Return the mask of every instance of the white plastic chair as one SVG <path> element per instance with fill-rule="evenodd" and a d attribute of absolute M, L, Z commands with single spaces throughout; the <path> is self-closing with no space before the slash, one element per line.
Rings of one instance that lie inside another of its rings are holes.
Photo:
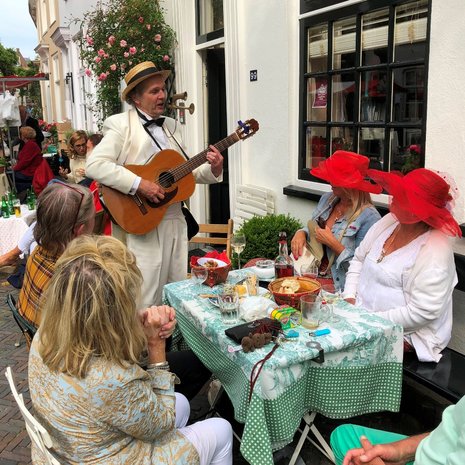
<path fill-rule="evenodd" d="M 22 394 L 18 394 L 14 381 L 11 367 L 7 367 L 5 374 L 10 386 L 13 395 L 17 403 L 21 413 L 25 421 L 28 434 L 31 440 L 39 449 L 42 453 L 48 465 L 60 465 L 60 462 L 54 457 L 50 451 L 53 447 L 52 439 L 45 429 L 28 410 L 25 405 Z"/>

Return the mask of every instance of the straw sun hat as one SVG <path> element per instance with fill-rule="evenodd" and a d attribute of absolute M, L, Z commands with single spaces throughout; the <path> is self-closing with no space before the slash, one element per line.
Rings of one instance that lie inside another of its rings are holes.
<path fill-rule="evenodd" d="M 149 78 L 156 76 L 162 76 L 163 80 L 166 80 L 170 74 L 170 70 L 159 70 L 154 63 L 150 61 L 146 61 L 138 64 L 129 70 L 124 79 L 126 84 L 126 88 L 122 91 L 122 100 L 126 101 L 128 94 L 140 83 Z"/>

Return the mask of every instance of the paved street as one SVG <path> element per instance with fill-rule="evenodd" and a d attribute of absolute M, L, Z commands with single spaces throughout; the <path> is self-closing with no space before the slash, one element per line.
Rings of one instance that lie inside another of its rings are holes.
<path fill-rule="evenodd" d="M 30 464 L 30 441 L 26 431 L 24 422 L 20 414 L 18 407 L 11 394 L 7 380 L 4 373 L 6 367 L 10 365 L 13 371 L 18 391 L 23 393 L 26 403 L 30 404 L 29 392 L 27 382 L 27 362 L 28 352 L 24 338 L 21 339 L 21 346 L 17 348 L 15 344 L 20 338 L 20 332 L 6 304 L 6 294 L 12 291 L 15 295 L 19 292 L 9 285 L 5 286 L 5 275 L 0 275 L 0 404 L 0 465 L 19 465 Z"/>

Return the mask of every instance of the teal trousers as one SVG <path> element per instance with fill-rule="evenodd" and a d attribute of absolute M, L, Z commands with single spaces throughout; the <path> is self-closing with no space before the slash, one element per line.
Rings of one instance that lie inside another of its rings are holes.
<path fill-rule="evenodd" d="M 336 428 L 331 435 L 330 442 L 331 447 L 335 455 L 337 465 L 341 465 L 345 455 L 348 450 L 361 447 L 360 438 L 363 434 L 372 444 L 384 444 L 400 440 L 406 438 L 406 436 L 398 434 L 351 424 L 345 424 Z M 409 462 L 407 465 L 413 464 L 413 462 Z"/>

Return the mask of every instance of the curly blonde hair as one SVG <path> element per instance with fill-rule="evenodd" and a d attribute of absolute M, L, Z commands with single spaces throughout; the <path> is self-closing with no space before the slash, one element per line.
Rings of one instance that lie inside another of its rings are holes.
<path fill-rule="evenodd" d="M 86 132 L 82 130 L 78 130 L 78 131 L 73 132 L 68 141 L 68 148 L 70 155 L 68 156 L 73 159 L 77 157 L 77 154 L 75 150 L 74 145 L 78 140 L 82 138 L 86 140 L 85 141 L 87 144 L 88 137 Z"/>
<path fill-rule="evenodd" d="M 40 340 L 39 352 L 44 362 L 52 371 L 56 371 L 80 378 L 85 377 L 93 357 L 100 357 L 123 366 L 137 362 L 147 342 L 141 324 L 137 318 L 136 307 L 142 282 L 142 277 L 133 254 L 117 239 L 106 236 L 81 236 L 73 240 L 57 262 L 54 274 L 41 300 L 42 318 L 39 334 Z"/>

